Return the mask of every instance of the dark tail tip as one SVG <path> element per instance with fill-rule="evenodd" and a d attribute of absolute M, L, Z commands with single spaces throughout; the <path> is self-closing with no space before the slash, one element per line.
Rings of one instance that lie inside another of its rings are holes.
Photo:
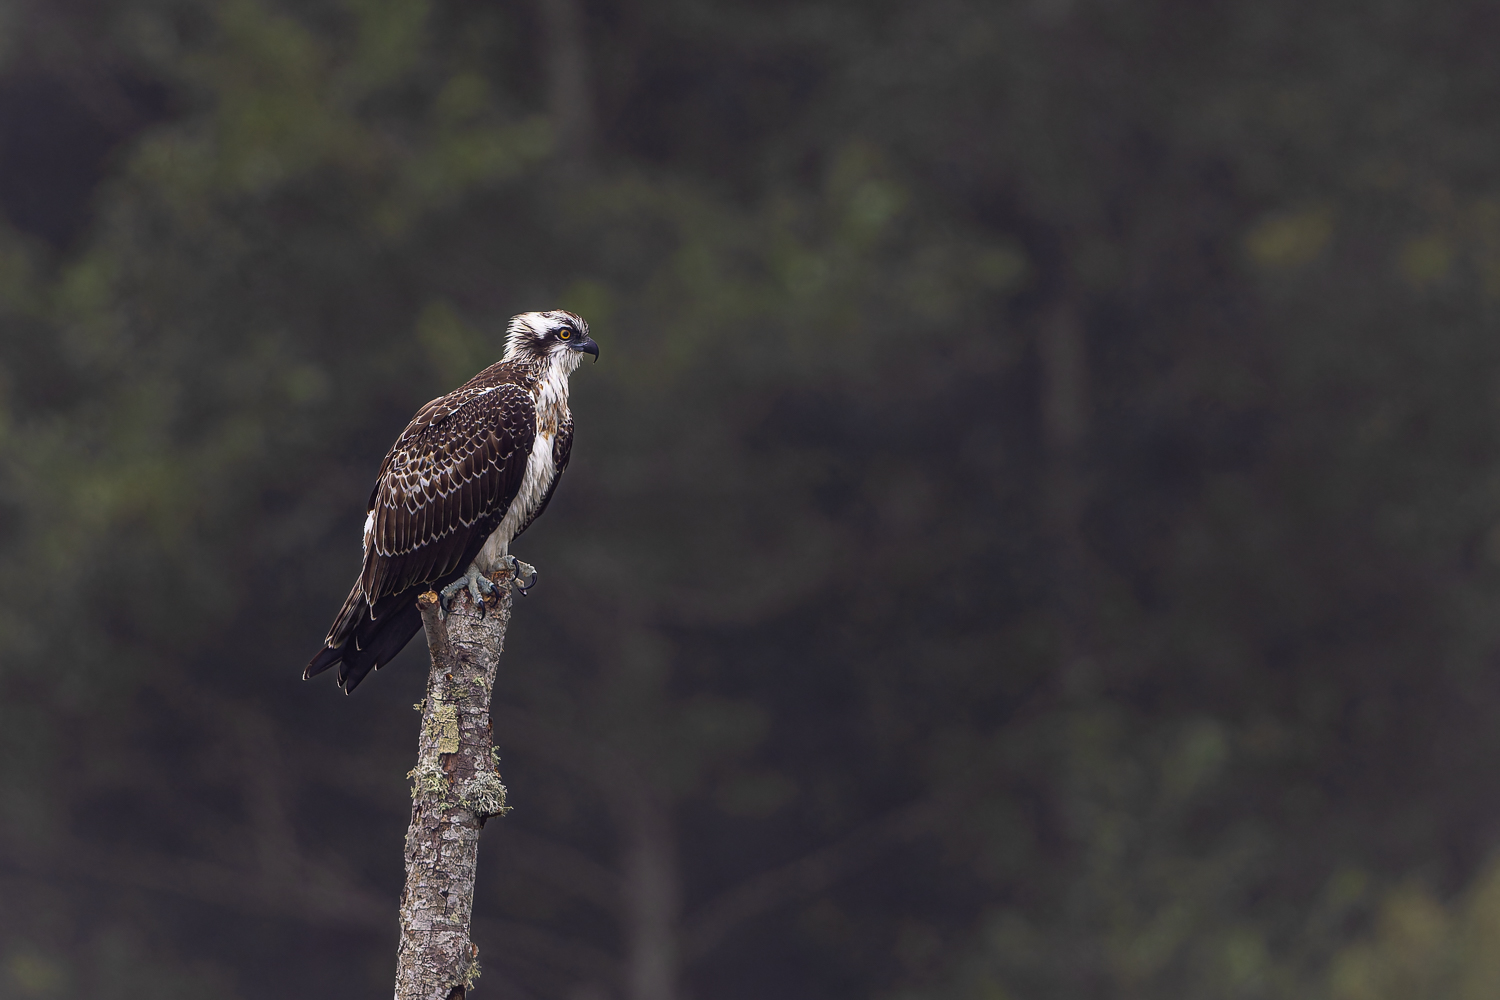
<path fill-rule="evenodd" d="M 303 673 L 303 679 L 307 680 L 328 669 L 339 662 L 344 658 L 345 648 L 341 647 L 327 647 L 320 651 L 309 663 Z"/>
<path fill-rule="evenodd" d="M 362 650 L 345 659 L 339 673 L 338 681 L 347 696 L 354 690 L 371 670 L 376 669 L 381 665 L 369 651 Z"/>

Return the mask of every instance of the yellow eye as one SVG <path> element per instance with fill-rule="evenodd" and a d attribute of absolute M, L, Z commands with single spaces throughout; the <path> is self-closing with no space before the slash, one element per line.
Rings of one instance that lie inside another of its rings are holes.
<path fill-rule="evenodd" d="M 564 341 L 570 339 L 572 335 L 572 331 L 567 328 L 563 328 L 558 333 L 559 339 Z"/>

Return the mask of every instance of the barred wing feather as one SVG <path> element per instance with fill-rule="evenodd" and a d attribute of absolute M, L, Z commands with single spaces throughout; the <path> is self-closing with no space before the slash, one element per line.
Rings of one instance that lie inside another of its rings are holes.
<path fill-rule="evenodd" d="M 370 499 L 365 558 L 359 586 L 370 606 L 384 597 L 403 592 L 417 584 L 433 582 L 462 570 L 471 561 L 519 491 L 535 435 L 536 417 L 532 395 L 516 384 L 506 383 L 494 386 L 461 389 L 422 408 L 386 456 Z"/>

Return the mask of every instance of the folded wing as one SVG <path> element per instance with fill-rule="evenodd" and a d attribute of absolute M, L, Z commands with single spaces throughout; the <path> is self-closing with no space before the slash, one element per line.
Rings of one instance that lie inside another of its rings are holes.
<path fill-rule="evenodd" d="M 536 412 L 530 393 L 513 383 L 468 385 L 421 408 L 386 456 L 369 500 L 362 573 L 327 637 L 324 650 L 310 663 L 304 676 L 311 676 L 342 661 L 339 680 L 348 691 L 368 672 L 388 662 L 421 627 L 414 601 L 419 588 L 441 585 L 464 571 L 518 494 L 536 432 Z"/>

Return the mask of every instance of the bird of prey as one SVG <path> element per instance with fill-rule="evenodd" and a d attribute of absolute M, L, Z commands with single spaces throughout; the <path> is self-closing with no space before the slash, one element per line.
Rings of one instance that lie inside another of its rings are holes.
<path fill-rule="evenodd" d="M 521 586 L 522 565 L 507 548 L 545 509 L 568 462 L 573 434 L 568 378 L 586 354 L 598 359 L 598 350 L 582 317 L 562 310 L 519 314 L 510 320 L 504 357 L 452 392 L 426 404 L 416 414 L 385 457 L 370 496 L 364 530 L 362 571 L 319 651 L 304 670 L 304 680 L 339 664 L 338 683 L 349 694 L 367 674 L 392 660 L 423 625 L 415 597 L 430 588 L 439 588 L 444 611 L 460 589 L 467 589 L 482 610 L 482 597 L 495 589 L 487 575 L 508 567 L 512 584 L 523 593 L 536 579 Z"/>

